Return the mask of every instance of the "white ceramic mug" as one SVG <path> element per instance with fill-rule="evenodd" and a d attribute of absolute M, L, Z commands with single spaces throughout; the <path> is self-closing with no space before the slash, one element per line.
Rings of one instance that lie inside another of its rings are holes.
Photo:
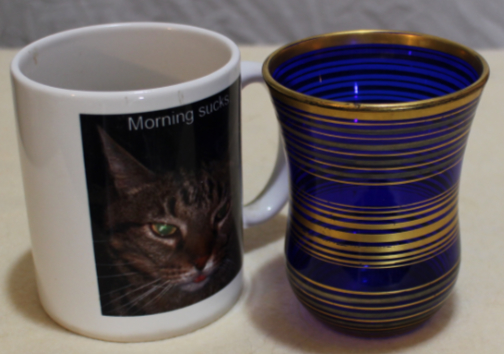
<path fill-rule="evenodd" d="M 95 26 L 62 32 L 39 40 L 22 49 L 13 60 L 11 70 L 18 127 L 20 152 L 38 290 L 43 307 L 56 322 L 77 333 L 100 339 L 125 342 L 155 340 L 189 332 L 211 322 L 226 312 L 238 299 L 242 285 L 242 222 L 246 226 L 262 222 L 276 214 L 286 202 L 288 193 L 287 171 L 282 149 L 278 150 L 277 164 L 266 188 L 254 202 L 242 210 L 240 146 L 240 85 L 262 80 L 259 63 L 241 63 L 238 47 L 227 38 L 211 31 L 183 25 L 156 23 L 126 23 Z"/>

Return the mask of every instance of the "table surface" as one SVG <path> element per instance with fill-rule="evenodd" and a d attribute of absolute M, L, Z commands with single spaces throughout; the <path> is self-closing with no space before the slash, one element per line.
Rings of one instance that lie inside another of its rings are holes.
<path fill-rule="evenodd" d="M 504 217 L 504 164 L 504 116 L 501 99 L 504 88 L 504 50 L 480 51 L 491 66 L 491 74 L 474 122 L 465 156 L 460 195 L 460 212 L 462 235 L 462 266 L 454 293 L 438 313 L 421 327 L 409 333 L 385 339 L 356 338 L 336 332 L 319 323 L 296 300 L 286 280 L 283 247 L 286 218 L 286 209 L 265 224 L 245 230 L 245 288 L 238 303 L 225 316 L 208 326 L 190 334 L 158 342 L 120 344 L 90 339 L 67 331 L 51 320 L 42 309 L 37 296 L 17 146 L 8 66 L 16 51 L 0 49 L 0 353 L 84 353 L 88 354 L 171 353 L 378 353 L 501 353 L 504 346 L 504 265 L 502 261 Z M 242 121 L 245 200 L 251 200 L 265 182 L 274 162 L 278 128 L 266 89 L 254 84 L 243 92 Z M 242 59 L 262 61 L 274 47 L 242 47 Z"/>

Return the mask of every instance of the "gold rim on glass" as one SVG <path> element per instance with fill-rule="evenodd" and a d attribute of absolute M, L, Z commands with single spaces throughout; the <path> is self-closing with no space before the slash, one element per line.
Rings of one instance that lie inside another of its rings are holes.
<path fill-rule="evenodd" d="M 354 118 L 357 111 L 362 119 L 369 120 L 390 120 L 409 119 L 428 116 L 454 109 L 475 99 L 480 95 L 489 76 L 489 67 L 485 59 L 474 50 L 455 42 L 435 36 L 412 32 L 403 32 L 384 30 L 359 30 L 355 31 L 337 32 L 307 38 L 286 45 L 273 52 L 266 60 L 263 66 L 263 76 L 271 91 L 272 96 L 294 107 L 316 114 L 333 115 L 334 110 L 338 110 L 338 118 Z M 285 87 L 273 78 L 272 74 L 277 67 L 285 61 L 301 54 L 325 48 L 352 44 L 396 44 L 430 49 L 453 55 L 465 61 L 473 67 L 480 77 L 475 82 L 465 88 L 449 94 L 429 99 L 395 103 L 378 104 L 374 103 L 361 103 L 334 101 L 307 95 Z"/>

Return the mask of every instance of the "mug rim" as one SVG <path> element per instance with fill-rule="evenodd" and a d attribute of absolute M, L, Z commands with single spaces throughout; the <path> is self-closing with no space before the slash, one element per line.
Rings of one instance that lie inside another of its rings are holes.
<path fill-rule="evenodd" d="M 324 111 L 328 109 L 346 111 L 351 115 L 357 112 L 367 112 L 375 115 L 375 119 L 381 118 L 391 120 L 413 118 L 431 113 L 435 114 L 439 110 L 431 108 L 448 105 L 456 107 L 460 105 L 460 100 L 469 102 L 479 95 L 489 77 L 489 66 L 485 59 L 476 51 L 456 42 L 436 36 L 415 32 L 387 30 L 353 30 L 351 31 L 334 32 L 305 38 L 282 46 L 269 55 L 263 65 L 263 76 L 274 97 L 279 95 L 283 99 L 287 97 L 290 103 L 296 106 L 302 105 L 306 110 L 306 105 L 311 105 Z M 391 103 L 359 103 L 330 100 L 304 94 L 286 87 L 273 78 L 272 72 L 281 64 L 287 60 L 301 54 L 320 49 L 336 46 L 350 45 L 353 44 L 395 44 L 436 50 L 443 53 L 451 54 L 465 61 L 475 69 L 479 76 L 475 82 L 463 88 L 452 93 L 428 99 Z M 401 112 L 409 112 L 422 110 L 420 114 L 408 114 L 407 118 Z M 389 114 L 397 112 L 398 116 Z M 343 116 L 340 118 L 351 118 Z"/>
<path fill-rule="evenodd" d="M 220 77 L 233 70 L 240 62 L 240 52 L 236 44 L 227 37 L 217 32 L 194 26 L 181 24 L 160 22 L 119 22 L 81 27 L 63 31 L 52 34 L 37 40 L 23 47 L 14 57 L 10 66 L 11 75 L 13 79 L 35 90 L 53 94 L 68 95 L 72 93 L 79 93 L 80 96 L 92 96 L 99 95 L 103 97 L 143 93 L 153 94 L 169 90 L 183 90 L 192 87 L 204 85 Z M 155 29 L 171 31 L 175 30 L 180 31 L 208 36 L 218 40 L 230 50 L 230 56 L 228 61 L 218 69 L 206 75 L 179 83 L 171 85 L 141 89 L 127 90 L 112 90 L 106 91 L 73 89 L 51 86 L 40 82 L 30 78 L 21 70 L 20 65 L 22 60 L 31 55 L 36 48 L 46 47 L 58 41 L 70 38 L 83 34 L 88 33 L 104 31 L 111 29 L 121 28 L 119 27 L 138 29 Z"/>

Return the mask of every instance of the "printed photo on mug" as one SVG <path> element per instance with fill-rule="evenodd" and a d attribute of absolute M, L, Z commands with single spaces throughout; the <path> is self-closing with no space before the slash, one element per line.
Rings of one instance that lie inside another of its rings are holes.
<path fill-rule="evenodd" d="M 241 269 L 242 216 L 240 202 L 239 109 L 238 100 L 240 87 L 238 80 L 229 88 L 201 101 L 167 110 L 121 115 L 94 115 L 82 114 L 80 118 L 93 238 L 102 314 L 109 316 L 137 316 L 160 313 L 186 307 L 213 295 L 231 282 Z"/>

